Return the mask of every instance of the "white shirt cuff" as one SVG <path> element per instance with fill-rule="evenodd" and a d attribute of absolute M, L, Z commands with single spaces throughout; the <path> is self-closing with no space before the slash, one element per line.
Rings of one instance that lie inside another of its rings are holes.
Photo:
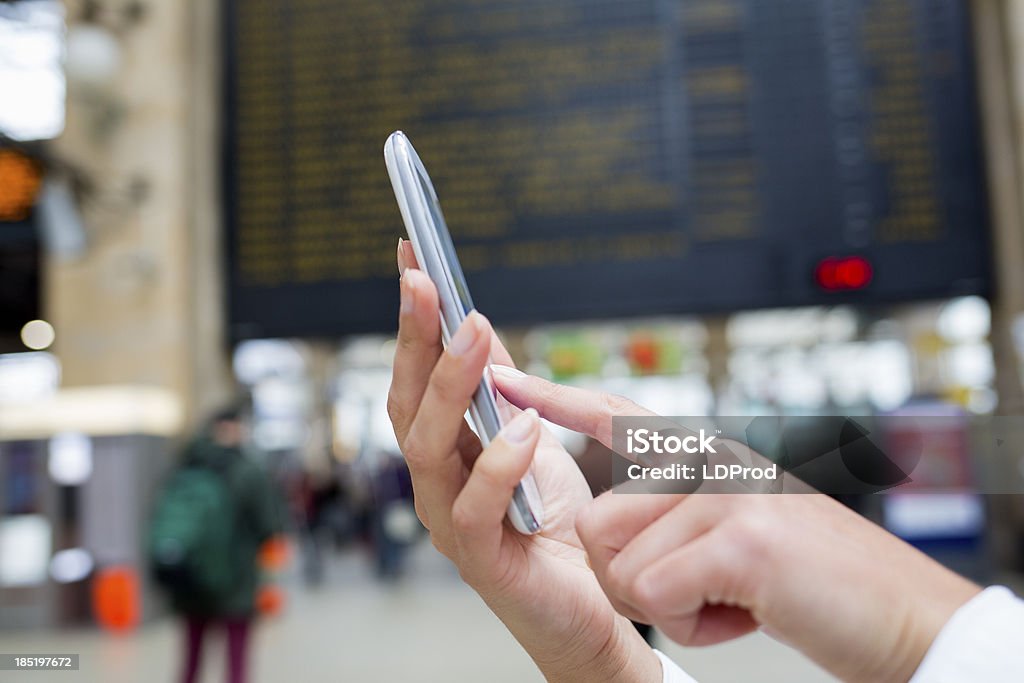
<path fill-rule="evenodd" d="M 935 639 L 910 683 L 960 683 L 964 681 L 983 681 L 987 683 L 1018 683 L 1024 680 L 1024 603 L 1005 587 L 997 586 L 986 589 L 956 611 Z"/>
<path fill-rule="evenodd" d="M 668 657 L 658 650 L 654 648 L 654 652 L 661 661 L 663 674 L 662 683 L 697 683 L 697 681 L 684 671 Z"/>

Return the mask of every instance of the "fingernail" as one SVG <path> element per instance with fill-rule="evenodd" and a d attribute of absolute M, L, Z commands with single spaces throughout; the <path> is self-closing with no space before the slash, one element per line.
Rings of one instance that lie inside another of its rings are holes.
<path fill-rule="evenodd" d="M 482 327 L 481 324 L 482 316 L 478 313 L 473 311 L 462 324 L 451 341 L 449 348 L 449 353 L 454 356 L 460 356 L 465 354 L 473 347 L 480 336 Z"/>
<path fill-rule="evenodd" d="M 402 277 L 400 281 L 400 290 L 401 302 L 400 313 L 403 315 L 409 315 L 415 310 L 415 299 L 413 289 L 414 286 L 411 278 Z"/>
<path fill-rule="evenodd" d="M 407 267 L 404 255 L 403 242 L 402 238 L 398 238 L 398 242 L 396 256 L 400 277 L 402 277 Z"/>
<path fill-rule="evenodd" d="M 538 414 L 535 409 L 530 408 L 521 413 L 508 424 L 504 429 L 503 435 L 506 440 L 511 443 L 521 443 L 526 441 L 531 437 L 537 426 L 538 422 Z"/>
<path fill-rule="evenodd" d="M 496 374 L 506 378 L 515 379 L 521 378 L 526 376 L 526 374 L 513 367 L 500 365 L 490 365 L 490 369 L 494 375 Z"/>

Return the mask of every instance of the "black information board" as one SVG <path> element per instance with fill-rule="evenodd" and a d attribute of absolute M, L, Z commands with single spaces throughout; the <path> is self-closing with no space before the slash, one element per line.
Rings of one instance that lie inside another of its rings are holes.
<path fill-rule="evenodd" d="M 42 167 L 37 157 L 22 149 L 0 139 L 0 353 L 24 351 L 25 347 L 20 338 L 21 329 L 28 322 L 40 317 L 40 289 L 41 255 L 37 233 L 35 205 L 42 180 Z"/>
<path fill-rule="evenodd" d="M 396 241 L 404 232 L 383 163 L 382 143 L 395 128 L 410 135 L 434 180 L 478 307 L 500 324 L 828 303 L 899 301 L 988 291 L 988 224 L 967 3 L 956 0 L 368 0 L 225 0 L 227 44 L 226 180 L 230 313 L 234 337 L 323 336 L 394 329 L 397 302 Z M 851 257 L 854 268 L 836 278 L 834 265 Z"/>
<path fill-rule="evenodd" d="M 28 222 L 13 224 L 0 221 L 0 353 L 24 351 L 26 346 L 20 341 L 20 331 L 25 324 L 40 317 L 40 273 L 41 255 L 34 225 Z"/>

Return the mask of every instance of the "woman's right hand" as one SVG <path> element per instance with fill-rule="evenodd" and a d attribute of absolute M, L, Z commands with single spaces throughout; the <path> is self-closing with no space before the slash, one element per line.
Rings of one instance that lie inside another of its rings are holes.
<path fill-rule="evenodd" d="M 597 577 L 619 612 L 636 620 L 657 626 L 670 638 L 685 645 L 706 645 L 726 641 L 760 628 L 800 651 L 843 680 L 868 682 L 907 681 L 913 674 L 936 636 L 955 611 L 979 592 L 979 588 L 830 498 L 820 494 L 629 494 L 606 492 L 580 513 L 576 526 Z M 612 416 L 651 414 L 647 411 L 618 397 L 557 385 L 535 377 L 495 374 L 499 390 L 519 408 L 531 407 L 553 422 L 588 434 L 611 447 Z"/>

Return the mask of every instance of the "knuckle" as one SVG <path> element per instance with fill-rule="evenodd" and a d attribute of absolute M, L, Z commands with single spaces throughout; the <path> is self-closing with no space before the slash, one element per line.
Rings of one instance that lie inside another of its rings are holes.
<path fill-rule="evenodd" d="M 400 324 L 399 329 L 399 333 L 396 340 L 396 355 L 400 352 L 407 352 L 416 349 L 419 344 L 419 339 L 413 325 L 404 325 Z"/>
<path fill-rule="evenodd" d="M 748 510 L 734 518 L 731 527 L 734 549 L 746 557 L 754 558 L 763 557 L 770 549 L 772 542 L 770 538 L 772 531 L 771 523 L 769 519 L 755 510 Z"/>
<path fill-rule="evenodd" d="M 602 394 L 601 397 L 602 408 L 606 416 L 611 417 L 630 414 L 636 412 L 636 404 L 631 400 L 623 396 L 616 394 Z"/>
<path fill-rule="evenodd" d="M 418 437 L 411 433 L 406 439 L 402 447 L 402 451 L 408 465 L 413 469 L 420 468 L 427 463 L 429 459 L 422 446 Z"/>
<path fill-rule="evenodd" d="M 456 534 L 460 536 L 469 534 L 475 527 L 476 521 L 475 516 L 472 511 L 464 504 L 456 501 L 452 509 L 452 519 L 451 517 L 452 528 Z"/>
<path fill-rule="evenodd" d="M 482 455 L 473 464 L 471 476 L 480 480 L 487 489 L 495 492 L 511 490 L 517 482 L 512 480 L 512 476 L 497 458 Z"/>
<path fill-rule="evenodd" d="M 561 385 L 538 378 L 534 377 L 529 377 L 527 381 L 531 382 L 535 385 L 536 391 L 544 403 L 557 403 L 561 401 L 566 392 L 565 388 Z"/>
<path fill-rule="evenodd" d="M 444 554 L 444 548 L 443 548 L 439 538 L 436 533 L 431 533 L 430 538 L 432 546 L 437 550 L 443 554 Z"/>
<path fill-rule="evenodd" d="M 387 397 L 387 410 L 389 417 L 394 425 L 402 424 L 406 422 L 408 413 L 403 404 L 398 398 L 392 385 Z"/>
<path fill-rule="evenodd" d="M 469 567 L 464 564 L 460 564 L 456 566 L 460 579 L 465 583 L 472 586 L 476 577 Z"/>
<path fill-rule="evenodd" d="M 452 367 L 450 362 L 439 362 L 431 374 L 430 383 L 436 398 L 445 402 L 451 402 L 460 400 L 459 383 L 457 374 L 451 371 Z"/>
<path fill-rule="evenodd" d="M 436 533 L 431 533 L 430 537 L 431 543 L 436 550 L 447 557 L 452 558 L 451 547 L 447 540 L 441 538 L 440 534 Z"/>
<path fill-rule="evenodd" d="M 624 598 L 632 598 L 634 593 L 634 587 L 630 577 L 626 576 L 623 570 L 623 563 L 618 561 L 620 556 L 616 556 L 608 564 L 605 576 L 608 592 Z"/>
<path fill-rule="evenodd" d="M 421 500 L 417 497 L 414 497 L 414 509 L 417 517 L 423 527 L 429 531 L 429 519 Z"/>
<path fill-rule="evenodd" d="M 620 395 L 614 394 L 601 393 L 598 398 L 597 409 L 592 418 L 589 431 L 597 436 L 599 441 L 606 444 L 611 444 L 614 438 L 612 432 L 615 417 L 639 414 L 636 404 L 630 400 Z"/>
<path fill-rule="evenodd" d="M 632 583 L 632 598 L 637 607 L 645 613 L 654 616 L 658 615 L 664 604 L 661 594 L 661 582 L 654 577 L 651 572 L 642 572 Z"/>

